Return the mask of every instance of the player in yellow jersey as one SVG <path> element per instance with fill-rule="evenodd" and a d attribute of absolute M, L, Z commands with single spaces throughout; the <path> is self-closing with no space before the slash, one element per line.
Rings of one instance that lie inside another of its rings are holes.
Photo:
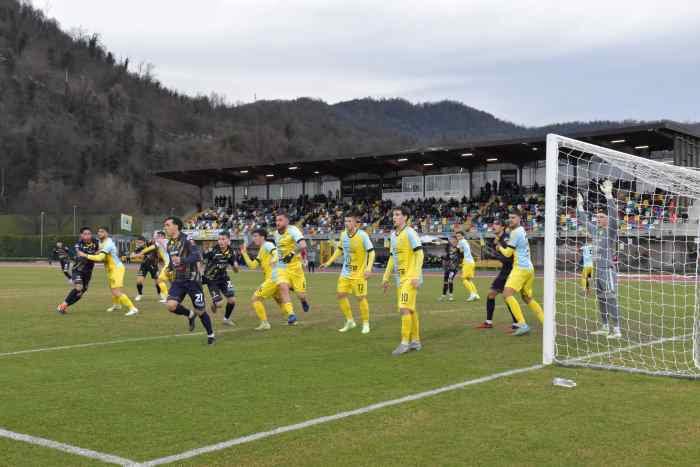
<path fill-rule="evenodd" d="M 255 329 L 260 331 L 269 330 L 271 327 L 268 320 L 263 300 L 272 298 L 276 300 L 287 314 L 288 325 L 294 325 L 296 322 L 296 316 L 293 311 L 289 312 L 282 305 L 279 292 L 278 279 L 278 250 L 273 243 L 266 240 L 267 232 L 263 229 L 258 229 L 253 232 L 252 238 L 253 242 L 259 249 L 256 259 L 251 259 L 247 252 L 247 246 L 245 242 L 241 245 L 241 254 L 247 266 L 251 269 L 261 268 L 264 274 L 264 281 L 253 294 L 251 301 L 254 310 L 260 320 L 260 325 Z"/>
<path fill-rule="evenodd" d="M 534 267 L 530 255 L 529 245 L 525 230 L 521 225 L 521 215 L 519 211 L 515 210 L 509 214 L 510 232 L 508 243 L 506 247 L 497 244 L 496 249 L 506 257 L 514 257 L 513 268 L 508 277 L 503 293 L 504 299 L 517 322 L 517 329 L 513 332 L 513 336 L 521 336 L 529 333 L 530 327 L 525 321 L 521 308 L 514 294 L 519 292 L 523 300 L 535 314 L 541 323 L 544 319 L 544 312 L 538 302 L 533 299 Z"/>
<path fill-rule="evenodd" d="M 344 219 L 345 229 L 340 236 L 338 246 L 329 260 L 321 266 L 322 269 L 327 268 L 342 254 L 343 258 L 343 265 L 337 286 L 337 296 L 340 308 L 346 319 L 345 326 L 338 331 L 346 332 L 356 327 L 348 297 L 351 293 L 357 297 L 363 326 L 362 333 L 367 335 L 370 331 L 369 318 L 369 305 L 367 299 L 367 280 L 372 271 L 375 255 L 374 247 L 367 233 L 359 228 L 359 214 L 353 212 L 346 215 Z"/>
<path fill-rule="evenodd" d="M 170 262 L 166 247 L 167 241 L 164 231 L 156 231 L 153 236 L 153 244 L 147 246 L 135 254 L 134 257 L 138 258 L 142 258 L 146 255 L 157 251 L 158 259 L 158 265 L 159 271 L 156 280 L 157 286 L 160 296 L 160 303 L 167 303 L 168 284 L 171 280 L 168 267 Z"/>
<path fill-rule="evenodd" d="M 97 233 L 99 240 L 99 249 L 98 253 L 93 255 L 87 254 L 82 251 L 78 251 L 77 255 L 94 262 L 103 262 L 108 279 L 109 286 L 112 294 L 112 306 L 106 311 L 114 311 L 120 309 L 123 304 L 128 310 L 125 316 L 131 316 L 136 315 L 139 311 L 133 304 L 126 294 L 122 292 L 124 282 L 125 268 L 119 257 L 118 251 L 114 242 L 109 236 L 109 232 L 107 227 L 99 227 Z"/>
<path fill-rule="evenodd" d="M 306 295 L 306 284 L 303 264 L 306 260 L 307 246 L 302 233 L 296 226 L 290 224 L 288 215 L 280 210 L 276 215 L 276 229 L 274 233 L 274 242 L 278 250 L 278 282 L 280 296 L 283 308 L 287 314 L 293 314 L 293 308 L 291 302 L 290 292 L 294 290 L 300 301 L 304 312 L 309 312 L 309 306 Z"/>
<path fill-rule="evenodd" d="M 417 291 L 422 283 L 422 270 L 424 254 L 420 239 L 416 231 L 407 224 L 410 213 L 406 207 L 393 208 L 392 217 L 395 229 L 391 234 L 390 241 L 390 254 L 383 280 L 383 286 L 385 293 L 390 286 L 389 280 L 393 271 L 396 278 L 398 308 L 401 315 L 401 342 L 392 354 L 399 355 L 406 353 L 412 350 L 420 351 L 422 347 L 419 331 L 419 318 L 416 306 Z"/>

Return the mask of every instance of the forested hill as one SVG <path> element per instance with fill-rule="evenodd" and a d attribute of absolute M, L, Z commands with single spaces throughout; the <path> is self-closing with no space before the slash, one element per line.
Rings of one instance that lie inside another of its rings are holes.
<path fill-rule="evenodd" d="M 369 152 L 394 151 L 418 144 L 448 143 L 487 137 L 513 137 L 541 132 L 547 129 L 521 127 L 455 101 L 413 104 L 401 99 L 360 99 L 331 105 L 311 98 L 230 105 L 219 95 L 187 97 L 158 82 L 156 69 L 150 63 L 132 64 L 127 57 L 116 57 L 101 43 L 99 35 L 78 31 L 66 32 L 54 21 L 26 2 L 0 0 L 0 212 L 55 212 L 79 204 L 97 212 L 159 212 L 173 206 L 186 208 L 194 204 L 193 189 L 149 176 L 151 170 L 255 160 L 265 162 L 324 157 Z M 557 132 L 612 125 L 613 121 L 557 125 Z"/>

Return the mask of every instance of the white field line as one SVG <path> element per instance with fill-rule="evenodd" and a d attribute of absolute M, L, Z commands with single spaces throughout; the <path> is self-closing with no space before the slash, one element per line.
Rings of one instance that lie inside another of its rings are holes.
<path fill-rule="evenodd" d="M 119 457 L 111 454 L 103 453 L 51 440 L 19 433 L 0 428 L 0 437 L 10 439 L 65 452 L 79 456 L 98 460 L 107 463 L 125 466 L 135 466 L 139 464 L 135 461 Z"/>
<path fill-rule="evenodd" d="M 166 464 L 192 458 L 204 454 L 214 452 L 266 438 L 342 419 L 364 414 L 385 408 L 430 397 L 447 392 L 464 388 L 468 386 L 489 382 L 501 378 L 540 369 L 545 366 L 541 364 L 510 370 L 438 388 L 399 398 L 373 404 L 356 409 L 337 413 L 333 415 L 325 416 L 290 425 L 279 427 L 274 429 L 245 436 L 187 451 L 181 453 L 144 462 L 140 466 L 147 467 Z"/>

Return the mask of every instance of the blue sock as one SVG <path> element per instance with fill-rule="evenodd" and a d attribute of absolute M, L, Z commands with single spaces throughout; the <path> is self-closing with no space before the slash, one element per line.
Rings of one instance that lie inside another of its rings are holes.
<path fill-rule="evenodd" d="M 301 302 L 302 308 L 304 312 L 308 312 L 310 308 L 310 307 L 307 301 L 305 300 L 301 300 Z"/>
<path fill-rule="evenodd" d="M 189 318 L 190 312 L 191 311 L 179 304 L 175 311 L 173 313 L 178 315 L 182 315 L 185 316 Z"/>
<path fill-rule="evenodd" d="M 214 333 L 213 330 L 210 318 L 207 312 L 205 312 L 201 315 L 200 316 L 200 320 L 206 331 L 208 336 L 213 336 Z"/>
<path fill-rule="evenodd" d="M 495 309 L 495 299 L 491 298 L 487 298 L 486 306 L 487 308 L 487 321 L 492 321 Z"/>

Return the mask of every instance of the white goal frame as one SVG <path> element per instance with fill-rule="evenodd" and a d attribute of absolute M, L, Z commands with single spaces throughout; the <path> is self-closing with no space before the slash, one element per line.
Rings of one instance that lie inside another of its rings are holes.
<path fill-rule="evenodd" d="M 644 368 L 622 367 L 611 365 L 585 364 L 586 357 L 570 359 L 557 357 L 557 271 L 559 203 L 558 199 L 560 152 L 562 147 L 581 152 L 615 159 L 626 158 L 632 163 L 657 171 L 668 167 L 669 172 L 683 172 L 683 180 L 688 179 L 688 192 L 681 192 L 681 181 L 670 188 L 668 192 L 696 200 L 700 207 L 700 171 L 692 168 L 683 168 L 648 159 L 554 134 L 548 134 L 546 142 L 546 170 L 544 252 L 544 307 L 545 317 L 543 325 L 542 360 L 545 365 L 557 364 L 609 369 L 656 375 L 672 376 L 695 379 L 700 379 L 700 296 L 698 292 L 699 275 L 696 269 L 695 288 L 695 303 L 693 309 L 693 321 L 692 330 L 677 338 L 687 340 L 692 335 L 692 363 L 689 355 L 688 363 L 695 364 L 697 371 L 684 371 L 652 370 Z M 697 229 L 692 230 L 696 243 L 700 242 L 700 221 Z M 618 349 L 622 351 L 654 344 L 650 342 Z"/>

